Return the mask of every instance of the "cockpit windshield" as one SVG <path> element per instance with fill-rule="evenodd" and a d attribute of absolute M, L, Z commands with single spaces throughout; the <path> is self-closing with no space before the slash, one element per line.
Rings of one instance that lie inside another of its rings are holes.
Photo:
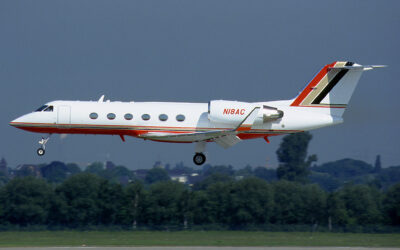
<path fill-rule="evenodd" d="M 36 112 L 42 112 L 40 111 L 47 112 L 53 112 L 53 107 L 52 105 L 48 106 L 50 105 L 44 105 L 42 106 L 35 111 Z"/>
<path fill-rule="evenodd" d="M 48 106 L 49 105 L 44 105 L 42 106 L 35 111 L 36 112 L 40 112 L 47 108 Z"/>
<path fill-rule="evenodd" d="M 45 110 L 44 108 L 44 112 L 53 112 L 53 106 L 48 106 Z"/>

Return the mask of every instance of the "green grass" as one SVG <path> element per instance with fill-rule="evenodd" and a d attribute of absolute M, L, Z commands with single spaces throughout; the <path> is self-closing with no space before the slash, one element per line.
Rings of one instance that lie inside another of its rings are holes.
<path fill-rule="evenodd" d="M 90 231 L 86 232 L 72 231 L 51 231 L 29 232 L 9 232 L 0 232 L 0 247 L 30 247 L 53 246 L 86 246 L 345 246 L 396 247 L 400 247 L 400 234 L 367 234 L 345 233 L 317 233 L 295 232 L 259 232 L 237 231 L 185 231 L 171 232 L 149 231 L 114 231 L 110 232 L 100 231 Z"/>

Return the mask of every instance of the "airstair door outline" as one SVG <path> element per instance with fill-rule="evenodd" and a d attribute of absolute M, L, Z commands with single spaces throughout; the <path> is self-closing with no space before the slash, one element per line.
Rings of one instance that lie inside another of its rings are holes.
<path fill-rule="evenodd" d="M 70 106 L 59 106 L 58 108 L 57 119 L 57 124 L 60 126 L 66 127 L 65 126 L 69 127 L 71 122 L 71 111 Z"/>

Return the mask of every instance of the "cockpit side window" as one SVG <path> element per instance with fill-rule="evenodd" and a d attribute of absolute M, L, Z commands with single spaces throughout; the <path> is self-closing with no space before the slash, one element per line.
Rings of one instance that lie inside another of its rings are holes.
<path fill-rule="evenodd" d="M 45 110 L 44 108 L 44 112 L 53 112 L 53 106 L 48 106 Z"/>
<path fill-rule="evenodd" d="M 48 106 L 49 105 L 44 105 L 42 106 L 35 111 L 36 112 L 40 112 L 47 108 Z"/>

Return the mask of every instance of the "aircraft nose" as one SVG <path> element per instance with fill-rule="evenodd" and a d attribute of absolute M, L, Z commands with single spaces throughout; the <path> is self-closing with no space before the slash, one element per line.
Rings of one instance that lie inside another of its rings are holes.
<path fill-rule="evenodd" d="M 15 128 L 17 121 L 18 123 L 19 118 L 15 119 L 10 122 L 9 121 L 9 125 L 14 126 Z"/>
<path fill-rule="evenodd" d="M 15 119 L 10 122 L 9 121 L 9 125 L 10 125 L 14 127 L 18 126 L 18 124 L 22 123 L 24 119 L 23 120 L 23 116 L 19 117 Z"/>

